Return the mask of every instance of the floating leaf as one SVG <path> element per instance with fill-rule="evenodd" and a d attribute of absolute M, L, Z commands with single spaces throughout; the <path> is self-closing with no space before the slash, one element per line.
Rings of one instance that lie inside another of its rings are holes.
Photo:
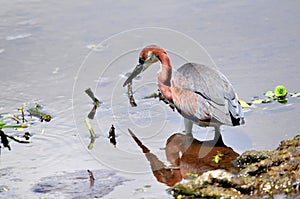
<path fill-rule="evenodd" d="M 96 45 L 97 44 L 90 44 L 86 46 L 87 48 L 95 51 L 102 51 L 103 50 L 105 46 L 104 46 L 100 44 Z"/>
<path fill-rule="evenodd" d="M 300 93 L 290 93 L 290 96 L 293 97 L 300 97 Z"/>
<path fill-rule="evenodd" d="M 242 108 L 249 108 L 250 106 L 248 103 L 243 100 L 239 100 L 239 102 Z"/>
<path fill-rule="evenodd" d="M 265 97 L 266 96 L 270 98 L 273 98 L 274 96 L 274 95 L 273 91 L 268 91 L 265 93 Z"/>
<path fill-rule="evenodd" d="M 256 99 L 251 102 L 254 104 L 260 104 L 264 101 L 261 99 Z"/>
<path fill-rule="evenodd" d="M 274 92 L 275 96 L 278 97 L 285 97 L 287 93 L 287 92 L 285 87 L 281 85 L 279 85 L 275 87 Z"/>
<path fill-rule="evenodd" d="M 3 128 L 3 127 L 5 124 L 6 123 L 2 120 L 0 120 L 0 129 Z"/>
<path fill-rule="evenodd" d="M 272 100 L 269 98 L 265 99 L 256 99 L 252 100 L 252 103 L 255 104 L 268 103 L 270 103 Z"/>
<path fill-rule="evenodd" d="M 59 71 L 59 67 L 57 67 L 51 72 L 54 74 L 58 73 Z"/>
<path fill-rule="evenodd" d="M 8 192 L 10 190 L 8 188 L 3 186 L 2 188 L 4 192 Z"/>
<path fill-rule="evenodd" d="M 86 46 L 88 49 L 96 49 L 97 47 L 98 46 L 94 44 L 90 44 Z"/>
<path fill-rule="evenodd" d="M 262 100 L 262 103 L 270 103 L 271 101 L 271 99 L 266 99 Z"/>

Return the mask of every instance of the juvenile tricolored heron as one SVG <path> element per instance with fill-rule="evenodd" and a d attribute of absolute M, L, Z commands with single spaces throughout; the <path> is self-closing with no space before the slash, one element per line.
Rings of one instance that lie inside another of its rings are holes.
<path fill-rule="evenodd" d="M 169 56 L 163 48 L 155 45 L 151 45 L 144 48 L 139 55 L 139 63 L 125 82 L 123 86 L 125 86 L 129 83 L 139 74 L 147 69 L 151 65 L 159 61 L 161 64 L 161 69 L 158 73 L 158 86 L 163 95 L 169 102 L 169 103 L 174 105 L 180 114 L 184 117 L 185 131 L 187 135 L 192 135 L 192 129 L 193 123 L 202 126 L 211 126 L 215 127 L 215 139 L 221 138 L 220 133 L 220 126 L 223 124 L 233 126 L 244 124 L 244 114 L 241 106 L 238 100 L 238 97 L 231 84 L 228 80 L 220 71 L 215 68 L 195 63 L 187 63 L 180 67 L 177 71 L 173 71 Z"/>

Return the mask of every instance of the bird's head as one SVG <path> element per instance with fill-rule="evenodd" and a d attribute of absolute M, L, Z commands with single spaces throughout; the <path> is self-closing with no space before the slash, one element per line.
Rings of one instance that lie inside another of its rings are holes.
<path fill-rule="evenodd" d="M 161 53 L 165 53 L 166 55 L 166 51 L 160 47 L 155 45 L 150 45 L 146 47 L 140 52 L 138 63 L 131 74 L 124 83 L 123 86 L 124 87 L 131 82 L 132 82 L 133 79 L 142 72 L 146 70 L 149 66 L 157 62 L 158 61 L 160 61 L 160 57 Z"/>

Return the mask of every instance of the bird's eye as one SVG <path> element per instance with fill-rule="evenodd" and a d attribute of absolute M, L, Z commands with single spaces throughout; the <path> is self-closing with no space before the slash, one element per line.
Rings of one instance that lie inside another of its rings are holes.
<path fill-rule="evenodd" d="M 144 64 L 145 60 L 143 57 L 140 57 L 139 60 L 139 64 Z"/>

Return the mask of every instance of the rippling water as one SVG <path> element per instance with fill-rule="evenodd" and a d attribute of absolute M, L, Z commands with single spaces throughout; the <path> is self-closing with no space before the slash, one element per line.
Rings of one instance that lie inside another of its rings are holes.
<path fill-rule="evenodd" d="M 24 1 L 3 1 L 0 6 L 0 53 L 1 85 L 0 112 L 17 112 L 17 108 L 24 103 L 38 102 L 44 106 L 44 110 L 53 116 L 51 123 L 38 123 L 29 129 L 32 136 L 30 145 L 11 142 L 12 151 L 1 149 L 0 165 L 1 186 L 8 188 L 0 191 L 0 196 L 19 198 L 30 198 L 43 196 L 35 192 L 33 188 L 42 185 L 44 181 L 66 172 L 76 174 L 87 169 L 113 172 L 117 179 L 133 179 L 122 184 L 115 183 L 105 197 L 116 198 L 121 195 L 125 198 L 155 198 L 168 197 L 165 191 L 167 187 L 157 182 L 153 176 L 148 162 L 128 133 L 128 127 L 142 140 L 161 161 L 168 165 L 164 150 L 166 139 L 175 132 L 183 131 L 183 123 L 179 115 L 157 99 L 142 99 L 156 91 L 156 73 L 159 65 L 151 67 L 133 83 L 134 94 L 138 107 L 134 108 L 130 107 L 127 97 L 127 88 L 123 88 L 124 77 L 135 65 L 141 48 L 151 43 L 155 43 L 167 48 L 175 69 L 188 60 L 217 66 L 233 84 L 240 98 L 248 101 L 254 96 L 262 96 L 265 91 L 274 89 L 275 85 L 284 84 L 290 92 L 299 92 L 299 50 L 300 4 L 296 1 L 285 2 L 279 1 L 244 1 L 240 2 L 214 1 L 168 1 L 164 2 L 156 1 L 146 4 L 136 1 L 112 3 L 111 1 L 76 1 L 48 2 L 36 0 Z M 246 114 L 246 125 L 237 128 L 227 127 L 222 128 L 224 142 L 239 153 L 249 149 L 274 149 L 280 140 L 293 137 L 299 130 L 300 99 L 290 99 L 286 106 L 278 103 L 260 105 Z M 97 135 L 93 150 L 88 152 L 87 147 L 91 139 L 84 120 L 92 107 L 92 102 L 83 91 L 90 87 L 102 103 L 98 109 L 95 118 L 91 123 Z M 194 135 L 201 140 L 213 137 L 212 129 L 194 127 Z M 117 146 L 115 149 L 109 142 L 108 132 L 112 123 L 116 126 Z M 67 184 L 68 189 L 77 187 L 73 184 Z M 6 133 L 16 133 L 7 129 Z"/>

